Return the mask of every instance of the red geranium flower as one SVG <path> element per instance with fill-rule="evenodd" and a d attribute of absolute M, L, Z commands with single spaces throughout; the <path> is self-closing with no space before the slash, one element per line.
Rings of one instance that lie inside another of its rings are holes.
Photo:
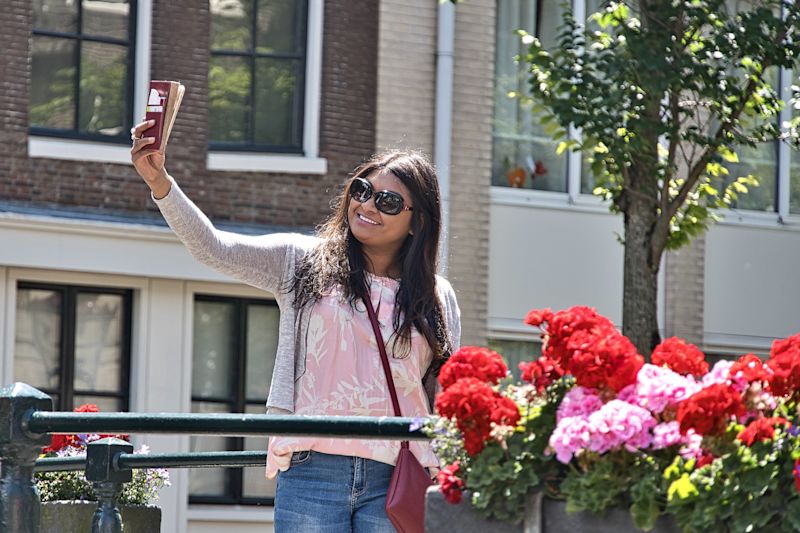
<path fill-rule="evenodd" d="M 707 373 L 709 369 L 709 365 L 705 360 L 705 354 L 694 345 L 676 337 L 672 337 L 665 340 L 654 349 L 651 358 L 653 364 L 659 366 L 665 366 L 677 373 L 683 375 L 701 376 Z"/>
<path fill-rule="evenodd" d="M 522 372 L 522 379 L 530 383 L 535 386 L 538 392 L 542 392 L 551 384 L 563 376 L 564 372 L 556 361 L 543 356 L 534 361 L 520 363 L 519 367 Z"/>
<path fill-rule="evenodd" d="M 774 341 L 770 357 L 765 364 L 773 374 L 769 381 L 770 391 L 777 396 L 793 396 L 800 388 L 800 332 L 786 339 Z"/>
<path fill-rule="evenodd" d="M 722 433 L 733 416 L 743 416 L 745 412 L 745 407 L 740 395 L 727 384 L 718 383 L 701 390 L 679 403 L 677 413 L 677 419 L 679 423 L 681 433 L 685 435 L 689 429 L 694 429 L 698 435 L 718 435 Z"/>
<path fill-rule="evenodd" d="M 91 435 L 72 435 L 52 435 L 50 445 L 42 449 L 42 454 L 55 453 L 69 446 L 74 447 L 80 447 L 85 446 L 88 442 L 108 437 L 113 437 L 129 441 L 129 435 L 125 434 L 121 434 L 113 435 L 109 434 Z M 84 404 L 75 408 L 72 412 L 93 413 L 99 412 L 98 408 L 95 404 Z"/>
<path fill-rule="evenodd" d="M 464 481 L 458 477 L 461 462 L 457 461 L 443 468 L 437 475 L 437 480 L 440 486 L 440 490 L 447 501 L 453 504 L 459 504 L 462 500 L 462 493 L 464 489 Z"/>
<path fill-rule="evenodd" d="M 695 468 L 701 468 L 712 463 L 714 459 L 714 455 L 709 452 L 704 450 L 699 458 L 698 457 L 695 464 Z"/>
<path fill-rule="evenodd" d="M 779 424 L 786 426 L 790 423 L 782 417 L 769 417 L 758 419 L 753 421 L 743 430 L 737 435 L 737 439 L 749 447 L 750 447 L 756 442 L 770 440 L 774 439 L 775 433 L 775 426 Z"/>
<path fill-rule="evenodd" d="M 492 423 L 515 426 L 520 418 L 519 410 L 513 400 L 504 397 L 495 391 L 485 382 L 473 377 L 467 377 L 458 380 L 437 396 L 435 406 L 440 415 L 449 418 L 455 418 L 457 426 L 464 436 L 465 448 L 468 454 L 473 456 L 483 450 L 486 441 L 490 436 Z"/>
<path fill-rule="evenodd" d="M 796 491 L 800 493 L 800 459 L 796 459 L 793 470 L 794 484 Z"/>
<path fill-rule="evenodd" d="M 590 329 L 584 329 L 574 332 L 566 343 L 567 349 L 572 354 L 562 365 L 570 373 L 575 376 L 577 385 L 598 389 L 608 389 L 617 392 L 636 381 L 636 376 L 645 362 L 628 338 L 618 332 L 612 324 L 600 322 Z"/>
<path fill-rule="evenodd" d="M 767 383 L 773 375 L 769 368 L 765 366 L 759 357 L 751 353 L 739 358 L 730 368 L 728 375 L 732 378 L 740 377 L 749 383 L 762 381 Z"/>
<path fill-rule="evenodd" d="M 452 355 L 443 366 L 438 379 L 443 388 L 446 389 L 458 380 L 467 377 L 473 377 L 485 382 L 495 384 L 508 374 L 508 368 L 499 354 L 487 348 L 472 346 L 467 346 L 461 348 Z"/>
<path fill-rule="evenodd" d="M 544 331 L 545 344 L 543 350 L 543 357 L 555 361 L 562 370 L 575 376 L 577 385 L 591 388 L 610 389 L 616 392 L 635 382 L 636 376 L 644 361 L 631 342 L 618 331 L 610 320 L 600 315 L 592 308 L 581 306 L 575 306 L 570 309 L 553 313 L 547 309 L 530 311 L 526 319 L 526 323 L 539 327 Z"/>

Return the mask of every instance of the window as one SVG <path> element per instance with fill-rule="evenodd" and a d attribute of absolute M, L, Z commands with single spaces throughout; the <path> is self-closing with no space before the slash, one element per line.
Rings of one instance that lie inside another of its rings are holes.
<path fill-rule="evenodd" d="M 307 1 L 285 0 L 211 0 L 211 45 L 209 71 L 209 122 L 210 148 L 217 150 L 229 150 L 292 153 L 303 153 L 304 88 L 305 84 Z"/>
<path fill-rule="evenodd" d="M 539 358 L 541 354 L 541 342 L 532 340 L 514 340 L 494 338 L 488 339 L 488 347 L 493 350 L 502 355 L 512 375 L 517 379 L 521 379 L 521 372 L 519 368 L 519 364 L 525 362 L 530 362 Z"/>
<path fill-rule="evenodd" d="M 52 396 L 55 410 L 68 410 L 85 403 L 94 403 L 103 411 L 126 411 L 129 406 L 129 390 L 132 292 L 129 290 L 19 282 L 17 289 L 15 329 L 14 368 L 15 379 L 29 384 Z"/>
<path fill-rule="evenodd" d="M 256 414 L 264 414 L 277 346 L 279 315 L 278 307 L 273 301 L 198 295 L 194 303 L 192 394 L 192 411 L 206 413 L 244 412 Z M 241 469 L 192 469 L 189 475 L 190 503 L 238 503 L 245 504 L 272 503 L 274 496 L 274 481 L 266 480 L 263 467 Z M 266 450 L 266 438 L 191 437 L 191 451 L 250 450 Z"/>
<path fill-rule="evenodd" d="M 531 106 L 507 95 L 511 92 L 530 96 L 528 77 L 514 60 L 515 56 L 525 51 L 515 30 L 522 29 L 537 36 L 545 46 L 554 44 L 558 30 L 562 23 L 563 9 L 561 3 L 542 0 L 521 0 L 513 2 L 498 1 L 497 6 L 497 32 L 493 142 L 492 185 L 562 192 L 567 191 L 567 154 L 556 155 L 555 151 L 557 143 L 545 132 L 545 128 L 532 113 Z"/>
<path fill-rule="evenodd" d="M 135 0 L 33 0 L 32 70 L 29 109 L 29 125 L 32 134 L 128 143 L 128 131 L 132 124 L 135 17 Z"/>

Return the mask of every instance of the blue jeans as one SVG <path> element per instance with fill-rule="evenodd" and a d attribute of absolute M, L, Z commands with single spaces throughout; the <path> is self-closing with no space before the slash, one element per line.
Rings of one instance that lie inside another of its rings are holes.
<path fill-rule="evenodd" d="M 327 454 L 314 451 L 306 451 L 293 453 L 290 469 L 278 473 L 275 503 L 275 533 L 394 533 L 394 529 L 384 510 L 386 495 L 394 466 L 376 461 L 357 457 Z"/>

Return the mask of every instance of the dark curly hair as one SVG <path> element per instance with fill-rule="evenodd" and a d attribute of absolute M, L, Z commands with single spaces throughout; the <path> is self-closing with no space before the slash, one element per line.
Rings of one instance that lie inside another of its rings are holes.
<path fill-rule="evenodd" d="M 368 176 L 376 170 L 385 169 L 393 173 L 410 190 L 413 206 L 411 228 L 414 234 L 408 236 L 399 251 L 395 262 L 401 273 L 393 320 L 395 335 L 394 353 L 403 357 L 410 353 L 411 328 L 415 327 L 426 340 L 433 353 L 433 367 L 437 368 L 451 350 L 441 304 L 436 292 L 435 276 L 438 264 L 438 252 L 441 230 L 441 206 L 438 182 L 434 168 L 423 155 L 412 151 L 390 151 L 376 155 L 355 169 L 335 202 L 333 213 L 316 231 L 323 241 L 301 259 L 291 284 L 295 308 L 301 310 L 321 297 L 333 286 L 340 285 L 351 306 L 368 297 L 367 262 L 360 243 L 351 232 L 348 224 L 349 190 L 354 178 Z"/>

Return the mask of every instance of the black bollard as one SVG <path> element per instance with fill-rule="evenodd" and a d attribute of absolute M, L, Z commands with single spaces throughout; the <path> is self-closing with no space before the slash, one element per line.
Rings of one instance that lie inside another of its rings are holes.
<path fill-rule="evenodd" d="M 121 453 L 133 453 L 133 446 L 128 442 L 117 438 L 109 437 L 92 442 L 87 445 L 86 479 L 91 482 L 98 499 L 98 505 L 92 520 L 92 533 L 122 533 L 122 522 L 121 515 L 117 507 L 117 499 L 125 483 L 132 480 L 132 470 L 128 469 L 122 470 L 117 469 L 117 458 Z"/>
<path fill-rule="evenodd" d="M 52 411 L 52 399 L 40 391 L 24 383 L 16 383 L 0 389 L 0 460 L 2 464 L 0 471 L 0 533 L 38 533 L 40 528 L 41 514 L 41 506 L 33 475 L 34 463 L 39 456 L 43 447 L 49 444 L 50 436 L 46 434 L 32 434 L 27 431 L 27 416 L 34 411 Z"/>

